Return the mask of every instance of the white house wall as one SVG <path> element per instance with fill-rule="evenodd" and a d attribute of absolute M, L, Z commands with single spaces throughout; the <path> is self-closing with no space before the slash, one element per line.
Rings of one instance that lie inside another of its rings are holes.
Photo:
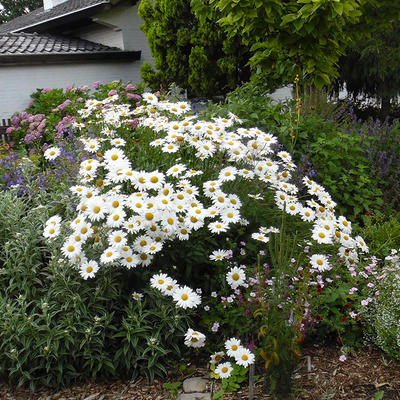
<path fill-rule="evenodd" d="M 102 25 L 96 24 L 92 24 L 87 26 L 73 32 L 74 36 L 90 41 L 103 44 L 112 47 L 116 47 L 122 49 L 124 48 L 122 31 L 113 29 L 113 28 Z M 141 48 L 137 48 L 136 50 L 141 50 Z M 146 42 L 143 44 L 147 46 Z"/>
<path fill-rule="evenodd" d="M 104 13 L 96 15 L 95 22 L 110 27 L 115 27 L 121 29 L 123 40 L 123 50 L 130 51 L 141 50 L 141 63 L 147 61 L 153 64 L 153 60 L 148 43 L 147 38 L 140 28 L 144 21 L 139 17 L 138 13 L 139 1 L 136 5 L 132 6 L 121 4 Z"/>
<path fill-rule="evenodd" d="M 6 119 L 11 117 L 15 112 L 24 110 L 29 104 L 32 99 L 29 96 L 39 88 L 64 88 L 68 85 L 80 86 L 85 84 L 92 87 L 93 82 L 98 81 L 109 83 L 115 80 L 119 80 L 136 84 L 140 82 L 140 61 L 129 63 L 118 62 L 102 63 L 90 63 L 76 64 L 56 65 L 0 66 L 0 86 L 2 89 L 2 94 L 0 100 L 0 119 Z"/>

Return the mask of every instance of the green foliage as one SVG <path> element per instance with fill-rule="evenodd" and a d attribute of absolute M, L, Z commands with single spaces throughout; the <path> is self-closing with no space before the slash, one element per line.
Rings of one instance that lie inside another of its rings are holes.
<path fill-rule="evenodd" d="M 242 383 L 247 379 L 248 369 L 238 365 L 234 365 L 232 372 L 230 377 L 222 379 L 222 386 L 220 390 L 216 392 L 213 396 L 213 400 L 221 400 L 224 398 L 224 394 L 228 392 L 235 392 L 239 390 Z M 213 366 L 212 369 L 213 371 Z"/>
<path fill-rule="evenodd" d="M 387 7 L 393 3 L 388 2 L 345 0 L 326 1 L 312 0 L 298 0 L 283 1 L 275 0 L 266 2 L 258 0 L 192 0 L 192 4 L 199 15 L 207 16 L 214 7 L 222 14 L 218 22 L 225 28 L 229 37 L 240 35 L 244 43 L 250 46 L 253 53 L 250 62 L 255 72 L 270 81 L 277 81 L 281 83 L 291 83 L 297 74 L 307 85 L 319 88 L 330 85 L 338 75 L 337 62 L 352 40 L 369 31 L 364 26 L 367 22 L 377 24 L 376 14 L 383 18 L 381 2 Z M 399 11 L 396 5 L 386 17 L 386 21 Z"/>
<path fill-rule="evenodd" d="M 399 275 L 398 271 L 399 265 L 399 257 L 396 251 L 386 258 L 386 263 L 388 267 L 384 271 L 386 276 L 374 290 L 381 294 L 374 296 L 374 301 L 362 310 L 362 314 L 365 324 L 366 337 L 373 343 L 379 347 L 389 355 L 396 359 L 400 359 L 400 328 L 398 323 L 400 316 L 400 294 Z"/>
<path fill-rule="evenodd" d="M 400 249 L 400 218 L 399 214 L 386 214 L 378 212 L 363 218 L 364 225 L 363 228 L 358 228 L 357 231 L 369 244 L 371 254 L 372 254 L 381 259 L 383 259 L 388 253 L 389 255 L 391 249 Z"/>
<path fill-rule="evenodd" d="M 1 3 L 2 8 L 0 11 L 0 23 L 4 23 L 13 19 L 43 6 L 43 0 L 2 0 Z"/>
<path fill-rule="evenodd" d="M 182 382 L 167 382 L 163 384 L 164 389 L 165 389 L 168 391 L 170 399 L 172 400 L 176 400 L 178 396 L 180 386 L 182 386 Z"/>
<path fill-rule="evenodd" d="M 377 187 L 376 178 L 372 163 L 367 158 L 365 147 L 368 145 L 360 135 L 343 132 L 336 123 L 327 121 L 316 115 L 309 114 L 301 119 L 296 146 L 296 153 L 306 159 L 310 161 L 317 174 L 319 182 L 329 189 L 332 196 L 338 203 L 338 212 L 356 221 L 365 213 L 380 209 L 384 203 L 382 191 Z"/>
<path fill-rule="evenodd" d="M 188 321 L 177 315 L 175 306 L 159 295 L 152 293 L 145 297 L 142 302 L 135 302 L 131 297 L 132 287 L 123 283 L 131 280 L 138 281 L 136 274 L 119 269 L 105 270 L 99 281 L 83 281 L 74 268 L 58 258 L 60 253 L 44 243 L 42 235 L 43 225 L 50 213 L 58 212 L 66 217 L 73 212 L 68 195 L 52 193 L 40 194 L 35 198 L 19 198 L 12 192 L 1 192 L 0 211 L 0 298 L 0 356 L 0 376 L 18 386 L 29 385 L 32 390 L 39 385 L 58 387 L 78 382 L 100 378 L 122 377 L 131 378 L 143 373 L 151 380 L 156 376 L 165 375 L 167 364 L 180 355 L 180 349 L 177 344 Z"/>
<path fill-rule="evenodd" d="M 225 93 L 249 78 L 249 71 L 246 65 L 249 56 L 247 49 L 236 38 L 228 39 L 216 22 L 217 18 L 216 12 L 212 12 L 207 20 L 198 20 L 193 13 L 189 1 L 177 0 L 173 1 L 167 0 L 141 1 L 139 8 L 139 14 L 143 20 L 142 30 L 146 34 L 154 60 L 155 69 L 148 63 L 144 63 L 141 69 L 142 78 L 146 81 L 153 90 L 166 89 L 172 82 L 188 90 L 190 96 L 203 96 L 210 97 Z"/>
<path fill-rule="evenodd" d="M 375 168 L 369 154 L 374 145 L 378 146 L 384 152 L 383 146 L 377 143 L 380 138 L 364 135 L 357 123 L 342 126 L 333 120 L 328 120 L 312 112 L 301 116 L 298 125 L 295 121 L 296 115 L 296 110 L 294 102 L 273 104 L 268 92 L 261 86 L 249 83 L 228 94 L 225 105 L 212 105 L 202 113 L 206 116 L 213 113 L 221 113 L 227 109 L 237 115 L 244 123 L 275 134 L 286 149 L 290 149 L 292 145 L 292 131 L 295 135 L 295 144 L 293 154 L 299 169 L 295 178 L 301 186 L 302 175 L 309 175 L 329 190 L 334 201 L 338 203 L 337 209 L 340 214 L 345 215 L 354 220 L 361 220 L 362 215 L 381 209 L 384 202 L 383 190 L 377 184 Z"/>

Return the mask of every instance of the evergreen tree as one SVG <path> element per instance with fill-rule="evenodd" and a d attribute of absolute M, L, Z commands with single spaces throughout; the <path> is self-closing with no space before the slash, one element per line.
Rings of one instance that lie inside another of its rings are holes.
<path fill-rule="evenodd" d="M 28 13 L 40 7 L 44 4 L 42 0 L 0 0 L 0 23 L 6 22 L 26 13 Z"/>
<path fill-rule="evenodd" d="M 189 0 L 142 0 L 139 9 L 139 14 L 143 20 L 142 30 L 146 35 L 154 60 L 154 68 L 149 63 L 145 63 L 141 69 L 142 79 L 146 81 L 153 90 L 158 90 L 161 86 L 165 88 L 174 83 L 183 88 L 188 89 L 189 96 L 201 96 L 210 97 L 226 93 L 249 79 L 250 71 L 246 65 L 250 56 L 247 46 L 242 45 L 240 40 L 236 36 L 228 40 L 222 28 L 216 23 L 217 17 L 216 12 L 210 14 L 207 19 L 200 21 L 192 11 Z"/>

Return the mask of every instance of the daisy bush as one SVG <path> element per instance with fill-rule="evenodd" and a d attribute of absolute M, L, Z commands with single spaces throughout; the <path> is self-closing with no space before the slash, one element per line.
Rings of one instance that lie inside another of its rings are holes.
<path fill-rule="evenodd" d="M 357 263 L 361 254 L 369 250 L 362 237 L 352 235 L 351 221 L 335 213 L 335 203 L 326 189 L 306 176 L 301 190 L 291 181 L 296 167 L 290 154 L 282 148 L 275 136 L 256 127 L 244 127 L 240 119 L 232 114 L 202 119 L 192 114 L 188 103 L 164 100 L 155 94 L 145 92 L 135 104 L 121 101 L 121 95 L 111 92 L 107 98 L 88 98 L 77 111 L 76 120 L 71 124 L 89 157 L 80 163 L 76 184 L 69 188 L 75 213 L 71 219 L 55 214 L 45 223 L 43 235 L 54 251 L 58 251 L 58 260 L 72 266 L 83 280 L 96 280 L 105 271 L 123 267 L 128 271 L 139 271 L 153 289 L 166 298 L 184 314 L 193 310 L 204 310 L 182 337 L 182 343 L 198 351 L 205 346 L 214 351 L 211 359 L 215 376 L 227 379 L 235 366 L 247 367 L 254 362 L 256 351 L 264 360 L 266 369 L 298 354 L 297 346 L 313 319 L 311 287 L 318 287 L 324 279 L 329 280 L 338 264 L 347 268 Z M 234 322 L 222 319 L 211 321 L 209 311 L 217 315 L 217 296 L 224 296 L 219 307 L 232 310 L 230 315 L 236 315 Z M 57 145 L 47 149 L 44 155 L 49 162 L 57 159 Z M 237 322 L 246 317 L 246 313 L 254 318 L 257 324 L 240 326 Z M 209 334 L 217 333 L 211 340 Z M 140 298 L 141 291 L 134 294 Z"/>

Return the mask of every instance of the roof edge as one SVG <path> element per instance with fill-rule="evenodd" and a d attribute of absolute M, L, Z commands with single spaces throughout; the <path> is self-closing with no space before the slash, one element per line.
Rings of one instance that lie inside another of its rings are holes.
<path fill-rule="evenodd" d="M 99 3 L 81 8 L 80 9 L 71 11 L 64 14 L 59 15 L 59 16 L 47 19 L 34 24 L 26 25 L 22 27 L 18 28 L 14 30 L 10 30 L 9 33 L 17 33 L 22 32 L 26 29 L 28 29 L 32 28 L 36 26 L 42 25 L 47 23 L 67 16 L 87 10 L 91 8 L 97 7 L 104 4 L 112 4 L 111 0 L 104 0 Z"/>
<path fill-rule="evenodd" d="M 58 64 L 62 62 L 74 63 L 84 61 L 98 61 L 100 60 L 106 63 L 108 62 L 117 61 L 132 62 L 140 60 L 141 56 L 141 51 L 101 51 L 103 52 L 89 53 L 77 53 L 73 54 L 69 53 L 45 54 L 32 54 L 28 55 L 24 54 L 16 55 L 0 55 L 0 68 L 13 65 L 35 65 Z"/>

